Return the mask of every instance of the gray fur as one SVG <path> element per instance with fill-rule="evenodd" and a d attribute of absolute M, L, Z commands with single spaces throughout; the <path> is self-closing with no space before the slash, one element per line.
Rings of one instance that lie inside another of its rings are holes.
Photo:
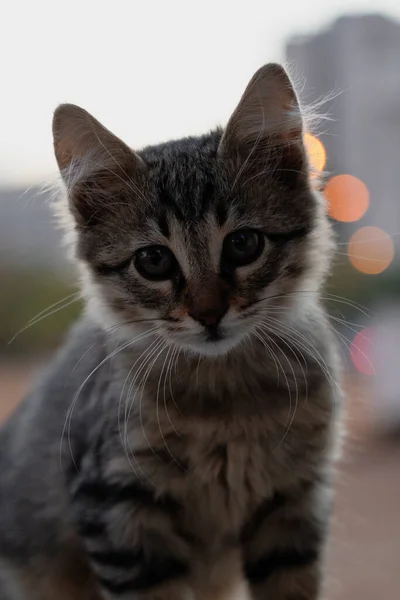
<path fill-rule="evenodd" d="M 322 556 L 330 512 L 332 468 L 338 437 L 340 395 L 335 348 L 318 293 L 328 267 L 332 243 L 322 200 L 310 190 L 296 97 L 282 68 L 272 65 L 258 71 L 225 130 L 146 149 L 136 154 L 81 109 L 62 106 L 55 115 L 55 151 L 67 187 L 69 210 L 74 217 L 73 242 L 88 302 L 86 313 L 33 391 L 0 433 L 0 600 L 90 599 L 205 600 L 241 599 L 316 600 L 320 597 Z M 242 228 L 261 230 L 268 240 L 260 256 L 251 264 L 226 272 L 221 257 L 225 235 Z M 130 258 L 143 246 L 160 243 L 171 248 L 179 264 L 179 276 L 168 282 L 151 282 L 140 276 Z M 223 297 L 229 306 L 218 327 L 218 341 L 208 341 L 207 328 L 190 315 L 219 313 Z M 268 97 L 273 108 L 268 122 Z"/>

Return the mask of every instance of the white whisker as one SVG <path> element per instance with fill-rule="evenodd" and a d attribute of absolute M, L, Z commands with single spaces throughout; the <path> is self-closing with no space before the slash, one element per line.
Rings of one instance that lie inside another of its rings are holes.
<path fill-rule="evenodd" d="M 109 353 L 87 376 L 74 395 L 70 405 L 68 409 L 63 429 L 61 434 L 60 447 L 60 451 L 59 456 L 61 469 L 62 467 L 62 450 L 64 436 L 67 430 L 68 445 L 73 464 L 77 468 L 73 454 L 70 436 L 70 428 L 74 409 L 80 394 L 82 390 L 91 377 L 109 360 L 118 353 L 129 347 L 141 339 L 144 334 L 140 334 L 135 338 L 126 342 Z"/>
<path fill-rule="evenodd" d="M 32 319 L 12 337 L 8 343 L 9 346 L 15 339 L 29 328 L 34 326 L 45 319 L 54 314 L 64 309 L 80 299 L 80 293 L 76 293 L 66 298 L 72 298 L 65 302 L 61 306 L 57 306 L 63 302 L 63 300 L 58 302 L 53 305 L 55 308 L 52 310 L 45 309 L 45 311 L 43 311 L 38 315 Z"/>
<path fill-rule="evenodd" d="M 171 348 L 173 348 L 169 345 L 167 352 L 162 368 L 160 372 L 159 379 L 157 387 L 156 400 L 156 413 L 158 426 L 161 438 L 164 446 L 174 462 L 178 465 L 181 470 L 186 471 L 183 466 L 176 458 L 170 449 L 163 433 L 160 419 L 159 406 L 159 399 L 161 384 L 162 379 Z M 165 373 L 164 382 L 164 405 L 166 408 L 166 398 L 165 393 L 166 377 L 167 373 Z"/>

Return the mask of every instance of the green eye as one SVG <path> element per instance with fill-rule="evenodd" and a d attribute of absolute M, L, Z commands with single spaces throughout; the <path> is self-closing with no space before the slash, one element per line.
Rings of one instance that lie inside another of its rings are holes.
<path fill-rule="evenodd" d="M 159 246 L 151 246 L 137 250 L 134 261 L 135 267 L 139 274 L 147 279 L 152 280 L 159 281 L 171 279 L 172 277 L 177 271 L 179 267 L 175 257 L 171 250 L 165 246 L 157 245 Z"/>
<path fill-rule="evenodd" d="M 224 261 L 233 267 L 243 266 L 254 262 L 261 254 L 265 244 L 265 239 L 262 234 L 254 230 L 246 229 L 238 230 L 226 236 L 223 245 L 222 257 Z"/>

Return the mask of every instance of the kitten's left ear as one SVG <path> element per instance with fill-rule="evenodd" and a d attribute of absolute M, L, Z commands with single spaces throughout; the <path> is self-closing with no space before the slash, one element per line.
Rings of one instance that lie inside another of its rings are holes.
<path fill-rule="evenodd" d="M 64 179 L 68 179 L 68 170 L 75 162 L 82 164 L 86 161 L 86 167 L 93 172 L 109 169 L 113 171 L 121 171 L 139 166 L 143 161 L 121 140 L 105 127 L 87 111 L 73 104 L 62 104 L 56 110 L 53 117 L 53 135 L 55 156 L 61 173 Z"/>
<path fill-rule="evenodd" d="M 219 151 L 220 155 L 228 154 L 242 160 L 252 161 L 263 154 L 279 147 L 282 155 L 282 148 L 290 148 L 303 152 L 303 126 L 300 108 L 296 94 L 289 78 L 284 69 L 280 65 L 271 63 L 260 68 L 255 74 L 249 83 L 237 107 L 231 117 L 226 128 L 221 141 Z"/>
<path fill-rule="evenodd" d="M 56 109 L 53 119 L 53 133 L 55 154 L 61 174 L 67 186 L 69 207 L 78 224 L 94 223 L 96 214 L 98 218 L 102 210 L 112 205 L 122 189 L 140 195 L 139 185 L 140 175 L 146 171 L 146 167 L 142 159 L 122 141 L 85 110 L 72 104 L 63 104 Z"/>

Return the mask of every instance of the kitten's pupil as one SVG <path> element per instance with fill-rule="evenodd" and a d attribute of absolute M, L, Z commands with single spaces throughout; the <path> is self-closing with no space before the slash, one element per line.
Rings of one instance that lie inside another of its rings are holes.
<path fill-rule="evenodd" d="M 254 237 L 252 236 L 247 236 L 242 232 L 238 232 L 232 239 L 232 244 L 236 252 L 240 254 L 245 253 L 249 245 L 251 247 L 253 240 L 254 242 Z"/>
<path fill-rule="evenodd" d="M 243 266 L 255 261 L 260 255 L 264 246 L 264 238 L 259 232 L 252 230 L 238 230 L 225 237 L 223 249 L 223 260 L 229 263 L 233 266 Z"/>
<path fill-rule="evenodd" d="M 176 260 L 172 252 L 165 246 L 150 246 L 137 251 L 135 259 L 135 266 L 138 272 L 145 278 L 153 280 L 166 280 L 171 278 L 176 271 L 178 267 Z"/>

